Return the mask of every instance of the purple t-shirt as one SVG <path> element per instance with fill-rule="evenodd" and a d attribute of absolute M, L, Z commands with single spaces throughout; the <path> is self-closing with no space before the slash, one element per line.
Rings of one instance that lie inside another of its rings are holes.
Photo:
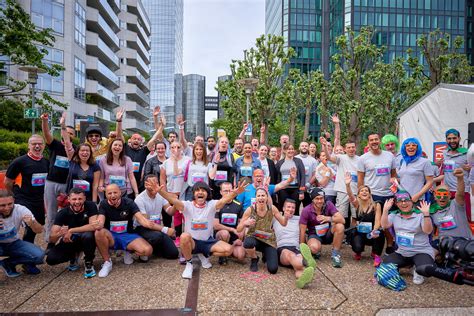
<path fill-rule="evenodd" d="M 322 224 L 317 220 L 317 216 L 316 212 L 312 203 L 305 207 L 300 215 L 300 219 L 299 223 L 307 226 L 308 231 L 308 235 L 316 234 L 315 226 Z M 332 202 L 327 201 L 322 211 L 322 215 L 327 216 L 332 216 L 338 212 L 338 211 Z"/>
<path fill-rule="evenodd" d="M 128 194 L 132 193 L 132 189 L 129 176 L 129 172 L 133 172 L 133 164 L 131 158 L 127 156 L 124 156 L 125 162 L 124 166 L 121 166 L 117 163 L 113 163 L 112 165 L 108 165 L 105 156 L 99 160 L 99 165 L 102 171 L 102 176 L 104 180 L 104 186 L 111 184 L 117 184 L 123 193 L 126 190 Z"/>

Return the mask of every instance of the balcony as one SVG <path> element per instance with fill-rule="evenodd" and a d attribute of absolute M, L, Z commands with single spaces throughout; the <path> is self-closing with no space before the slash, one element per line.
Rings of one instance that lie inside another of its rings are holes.
<path fill-rule="evenodd" d="M 118 96 L 113 92 L 96 81 L 88 79 L 86 81 L 86 93 L 88 102 L 100 105 L 109 109 L 112 109 L 120 105 L 120 100 Z"/>
<path fill-rule="evenodd" d="M 131 83 L 126 82 L 122 82 L 120 87 L 117 93 L 124 94 L 126 94 L 126 100 L 130 100 L 136 102 L 142 106 L 143 107 L 148 107 L 150 102 L 150 99 L 148 95 L 147 95 L 135 85 Z"/>
<path fill-rule="evenodd" d="M 97 57 L 91 56 L 87 56 L 86 62 L 86 66 L 87 78 L 91 77 L 109 85 L 115 88 L 119 88 L 119 79 L 117 75 L 113 71 L 100 61 Z"/>
<path fill-rule="evenodd" d="M 134 66 L 123 64 L 121 68 L 117 71 L 117 75 L 121 76 L 125 76 L 128 83 L 132 83 L 136 85 L 143 91 L 146 93 L 149 92 L 150 88 L 149 79 L 145 78 Z"/>
<path fill-rule="evenodd" d="M 117 15 L 114 11 L 110 5 L 107 1 L 108 0 L 99 0 L 99 5 L 102 9 L 101 12 L 104 12 L 104 16 L 112 23 L 116 30 L 118 30 L 120 27 L 120 21 Z"/>
<path fill-rule="evenodd" d="M 87 21 L 87 30 L 101 35 L 101 36 L 107 44 L 107 45 L 114 46 L 115 50 L 119 48 L 119 39 L 114 30 L 109 26 L 107 22 L 99 13 L 97 9 L 92 8 L 88 8 L 86 17 Z"/>
<path fill-rule="evenodd" d="M 139 120 L 135 118 L 127 117 L 125 117 L 123 121 L 123 128 L 127 130 L 132 130 L 130 131 L 145 133 L 149 133 L 149 125 L 143 121 Z"/>
<path fill-rule="evenodd" d="M 150 56 L 149 51 L 151 47 L 150 40 L 147 41 L 145 46 L 143 39 L 139 35 L 140 30 L 138 27 L 137 16 L 134 15 L 128 12 L 120 12 L 120 20 L 126 21 L 127 25 L 127 29 L 122 29 L 119 35 L 119 39 L 127 41 L 127 47 L 131 47 L 138 51 L 144 59 L 148 62 L 150 62 Z"/>
<path fill-rule="evenodd" d="M 141 2 L 141 0 L 125 0 L 121 2 L 126 4 L 128 6 L 127 11 L 133 13 L 139 17 L 143 23 L 144 29 L 146 30 L 146 34 L 150 35 L 151 33 L 150 22 L 148 16 L 145 12 L 145 10 Z"/>
<path fill-rule="evenodd" d="M 87 53 L 95 56 L 100 58 L 106 66 L 114 70 L 118 69 L 120 66 L 118 57 L 112 49 L 95 33 L 87 31 L 86 36 L 86 47 Z"/>
<path fill-rule="evenodd" d="M 141 106 L 135 102 L 128 100 L 126 100 L 121 102 L 121 106 L 125 108 L 126 112 L 130 112 L 133 116 L 142 118 L 144 120 L 150 119 L 151 115 L 150 110 Z"/>
<path fill-rule="evenodd" d="M 133 66 L 137 67 L 137 68 L 141 73 L 144 77 L 149 77 L 150 73 L 150 71 L 149 67 L 137 52 L 137 51 L 131 48 L 126 47 L 122 47 L 120 51 L 118 53 L 119 58 L 127 59 L 127 64 Z"/>

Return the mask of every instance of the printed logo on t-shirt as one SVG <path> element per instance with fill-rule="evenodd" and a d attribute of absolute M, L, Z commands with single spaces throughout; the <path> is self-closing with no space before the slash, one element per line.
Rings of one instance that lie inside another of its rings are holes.
<path fill-rule="evenodd" d="M 132 162 L 133 168 L 133 172 L 135 173 L 139 172 L 140 166 L 140 162 Z"/>
<path fill-rule="evenodd" d="M 155 215 L 150 215 L 150 216 L 149 220 L 155 223 L 156 224 L 161 225 L 161 215 L 159 214 Z"/>
<path fill-rule="evenodd" d="M 128 221 L 111 221 L 110 224 L 110 231 L 111 231 L 115 233 L 123 233 L 127 232 Z"/>
<path fill-rule="evenodd" d="M 223 213 L 221 219 L 221 223 L 226 225 L 235 226 L 237 225 L 237 214 L 229 213 Z"/>
<path fill-rule="evenodd" d="M 360 233 L 370 233 L 372 230 L 372 223 L 370 222 L 360 222 L 357 226 L 357 231 Z"/>
<path fill-rule="evenodd" d="M 207 230 L 208 228 L 208 221 L 206 220 L 194 220 L 194 218 L 191 222 L 191 229 L 194 230 Z"/>
<path fill-rule="evenodd" d="M 396 242 L 398 245 L 411 248 L 414 247 L 414 238 L 415 234 L 414 233 L 402 232 L 398 232 L 396 235 Z"/>
<path fill-rule="evenodd" d="M 34 173 L 32 176 L 31 185 L 34 186 L 43 186 L 45 185 L 45 181 L 47 176 L 47 173 Z"/>
<path fill-rule="evenodd" d="M 265 231 L 260 230 L 256 230 L 253 235 L 254 235 L 254 237 L 266 240 L 267 240 L 268 238 L 269 240 L 272 235 L 273 234 Z"/>
<path fill-rule="evenodd" d="M 215 180 L 222 181 L 227 181 L 227 171 L 219 170 L 217 172 L 216 170 Z"/>
<path fill-rule="evenodd" d="M 330 226 L 329 223 L 325 223 L 323 224 L 317 225 L 316 224 L 315 229 L 317 236 L 321 237 L 325 235 L 328 231 Z"/>
<path fill-rule="evenodd" d="M 125 177 L 123 176 L 118 176 L 110 175 L 109 178 L 109 184 L 116 184 L 120 188 L 124 188 L 126 186 Z"/>
<path fill-rule="evenodd" d="M 382 164 L 380 164 L 375 166 L 375 170 L 376 176 L 382 176 L 389 175 L 390 173 L 390 167 L 388 165 Z"/>
<path fill-rule="evenodd" d="M 56 156 L 56 157 L 54 165 L 56 167 L 68 169 L 69 167 L 69 161 L 67 157 L 61 156 Z"/>
<path fill-rule="evenodd" d="M 458 226 L 457 225 L 453 216 L 451 215 L 446 215 L 440 219 L 440 225 L 439 223 L 440 230 L 449 230 L 454 229 Z"/>
<path fill-rule="evenodd" d="M 86 192 L 90 191 L 90 183 L 88 181 L 84 180 L 73 179 L 73 187 L 75 188 L 79 188 L 85 191 Z"/>
<path fill-rule="evenodd" d="M 15 226 L 14 226 L 10 229 L 4 229 L 0 230 L 0 240 L 5 240 L 13 238 L 17 235 L 17 230 Z"/>
<path fill-rule="evenodd" d="M 455 168 L 455 161 L 451 160 L 448 160 L 444 162 L 444 169 L 443 167 L 444 172 L 453 172 Z"/>

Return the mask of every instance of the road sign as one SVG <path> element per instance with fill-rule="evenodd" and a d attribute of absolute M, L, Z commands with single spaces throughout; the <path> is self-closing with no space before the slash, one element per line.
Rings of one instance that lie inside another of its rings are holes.
<path fill-rule="evenodd" d="M 24 118 L 27 119 L 35 119 L 39 118 L 39 109 L 35 108 L 26 108 L 28 109 L 24 109 Z"/>

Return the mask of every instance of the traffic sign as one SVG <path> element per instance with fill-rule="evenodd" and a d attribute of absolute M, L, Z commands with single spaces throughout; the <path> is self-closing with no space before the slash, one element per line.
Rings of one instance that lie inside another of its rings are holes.
<path fill-rule="evenodd" d="M 35 108 L 26 108 L 28 109 L 24 109 L 24 118 L 27 119 L 35 119 L 39 118 L 39 109 Z"/>

